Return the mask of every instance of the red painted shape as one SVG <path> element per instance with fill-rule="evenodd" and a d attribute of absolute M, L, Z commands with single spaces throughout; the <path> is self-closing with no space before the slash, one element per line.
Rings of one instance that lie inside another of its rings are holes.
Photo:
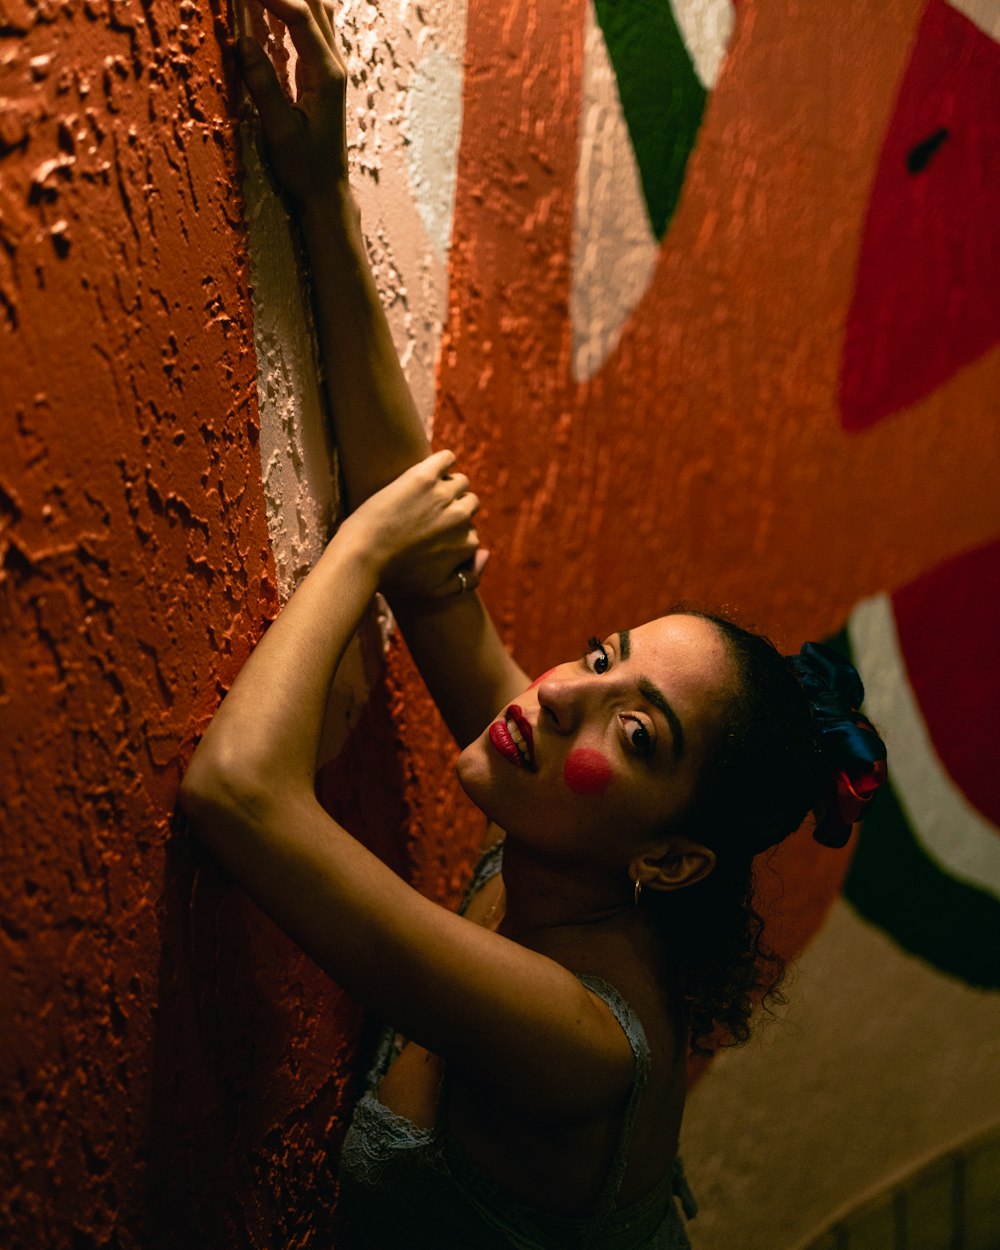
<path fill-rule="evenodd" d="M 592 748 L 577 748 L 570 753 L 564 765 L 563 778 L 568 788 L 576 794 L 596 797 L 603 793 L 608 787 L 613 777 L 613 772 L 605 756 Z"/>
<path fill-rule="evenodd" d="M 936 389 L 960 367 L 978 357 L 1000 339 L 1000 303 L 996 293 L 1000 264 L 1000 163 L 995 158 L 1000 146 L 1000 45 L 943 0 L 930 0 L 901 86 L 871 194 L 841 363 L 840 403 L 842 424 L 851 431 L 866 428 Z"/>
<path fill-rule="evenodd" d="M 545 671 L 530 684 L 529 689 L 534 689 L 543 681 L 555 671 L 555 666 Z"/>
<path fill-rule="evenodd" d="M 1000 705 L 1000 666 L 997 662 L 997 641 L 1000 636 L 1000 541 L 965 553 L 925 574 L 892 596 L 898 634 L 909 678 L 939 758 L 967 799 L 995 824 L 1000 826 L 1000 771 L 996 769 L 997 710 Z"/>

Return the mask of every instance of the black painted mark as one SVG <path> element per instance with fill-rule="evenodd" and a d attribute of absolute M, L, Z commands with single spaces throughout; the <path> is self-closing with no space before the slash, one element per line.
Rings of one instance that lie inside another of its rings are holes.
<path fill-rule="evenodd" d="M 907 155 L 907 169 L 912 176 L 925 170 L 934 154 L 950 135 L 948 129 L 942 127 L 914 146 Z"/>

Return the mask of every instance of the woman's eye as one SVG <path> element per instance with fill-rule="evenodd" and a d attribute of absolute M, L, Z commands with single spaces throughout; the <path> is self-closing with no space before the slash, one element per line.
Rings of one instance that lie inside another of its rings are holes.
<path fill-rule="evenodd" d="M 623 723 L 625 735 L 632 749 L 641 756 L 648 756 L 653 752 L 654 741 L 651 733 L 644 723 L 635 716 L 624 716 Z"/>
<path fill-rule="evenodd" d="M 610 665 L 610 657 L 604 645 L 595 637 L 591 637 L 588 641 L 588 650 L 584 655 L 584 661 L 591 670 L 600 675 L 606 673 Z"/>

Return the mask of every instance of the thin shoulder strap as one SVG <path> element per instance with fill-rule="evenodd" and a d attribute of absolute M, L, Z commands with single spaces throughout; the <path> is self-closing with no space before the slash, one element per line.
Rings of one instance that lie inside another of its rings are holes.
<path fill-rule="evenodd" d="M 644 1029 L 637 1015 L 616 989 L 602 979 L 584 974 L 575 974 L 582 984 L 606 1002 L 625 1034 L 633 1051 L 635 1066 L 633 1082 L 626 1107 L 620 1136 L 595 1214 L 599 1218 L 608 1214 L 614 1208 L 626 1171 L 632 1130 L 640 1098 L 648 1079 L 650 1067 L 650 1049 Z"/>
<path fill-rule="evenodd" d="M 458 908 L 458 914 L 464 915 L 473 898 L 502 869 L 503 841 L 498 841 L 484 853 L 475 867 L 471 881 L 464 894 Z"/>
<path fill-rule="evenodd" d="M 474 869 L 472 878 L 458 906 L 458 915 L 464 915 L 476 894 L 502 870 L 503 843 L 502 839 L 484 852 Z M 445 1129 L 450 1089 L 450 1067 L 445 1063 L 438 1093 L 435 1113 L 434 1134 L 439 1138 L 443 1136 Z"/>
<path fill-rule="evenodd" d="M 484 853 L 475 867 L 471 881 L 463 896 L 458 909 L 459 914 L 464 914 L 477 892 L 502 869 L 503 842 L 499 841 Z M 382 1030 L 373 1061 L 366 1078 L 366 1089 L 370 1090 L 382 1080 L 397 1052 L 397 1035 L 391 1027 Z M 438 1129 L 443 1118 L 444 1097 L 439 1095 L 436 1122 Z M 442 1082 L 442 1094 L 445 1087 Z"/>

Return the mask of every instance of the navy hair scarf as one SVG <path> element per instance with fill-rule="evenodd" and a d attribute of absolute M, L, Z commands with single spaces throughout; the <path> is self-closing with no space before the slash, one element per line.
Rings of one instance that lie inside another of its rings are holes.
<path fill-rule="evenodd" d="M 887 777 L 886 748 L 870 721 L 859 710 L 864 697 L 863 685 L 855 667 L 834 649 L 821 643 L 805 643 L 798 655 L 788 657 L 789 664 L 808 697 L 818 732 L 820 749 L 831 779 L 830 792 L 816 810 L 817 822 L 813 837 L 822 844 L 833 847 L 843 847 L 850 836 L 852 825 L 860 820 L 867 805 Z"/>

